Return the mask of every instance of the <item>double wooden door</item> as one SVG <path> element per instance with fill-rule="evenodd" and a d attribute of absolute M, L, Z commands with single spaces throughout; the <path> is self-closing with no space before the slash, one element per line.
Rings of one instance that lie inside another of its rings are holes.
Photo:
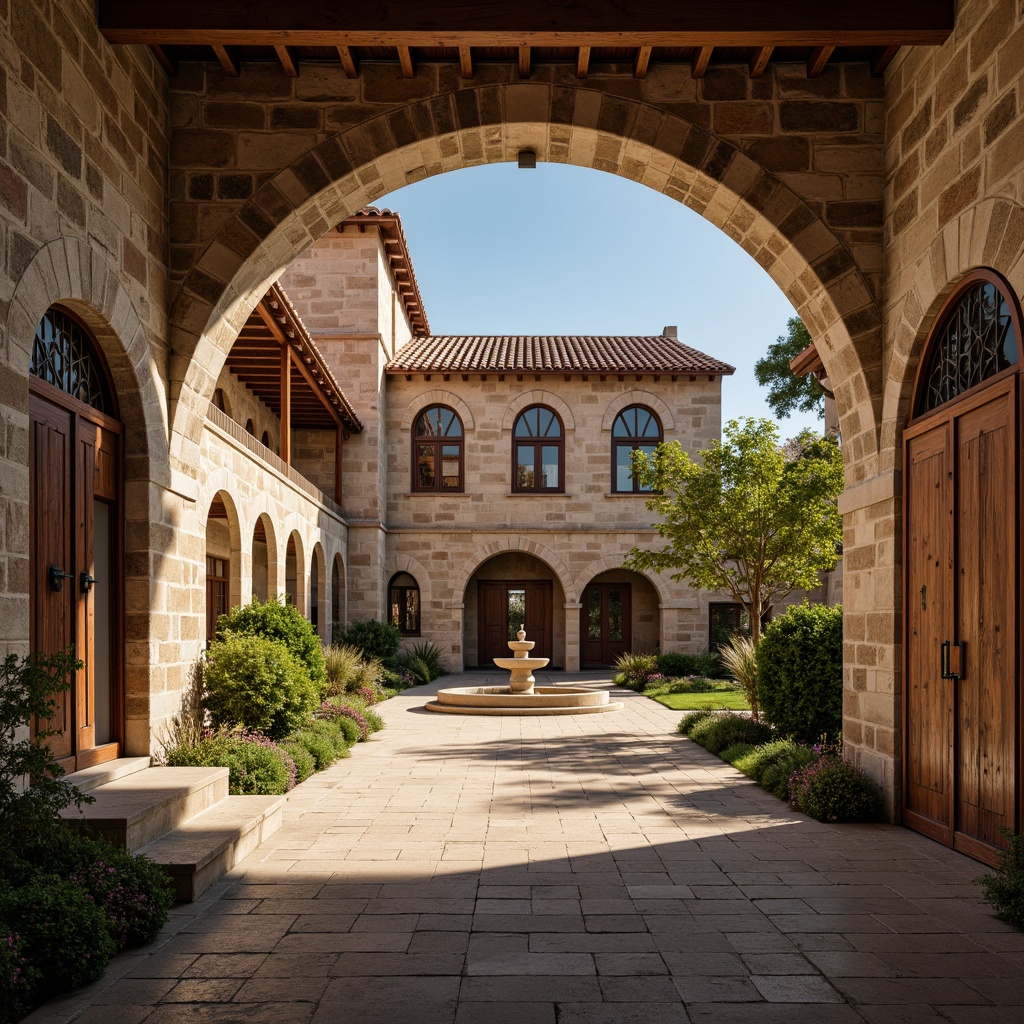
<path fill-rule="evenodd" d="M 628 582 L 591 583 L 585 590 L 582 601 L 580 630 L 581 640 L 581 667 L 586 668 L 606 667 L 612 665 L 617 657 L 631 649 L 631 586 Z"/>
<path fill-rule="evenodd" d="M 910 427 L 905 434 L 906 610 L 904 823 L 978 859 L 994 862 L 1000 843 L 999 827 L 1015 825 L 1019 780 L 1018 760 L 1019 599 L 1017 377 L 1011 375 Z"/>
<path fill-rule="evenodd" d="M 55 719 L 39 725 L 55 732 L 49 742 L 56 759 L 66 771 L 73 771 L 117 756 L 120 727 L 120 607 L 117 580 L 120 574 L 119 471 L 120 424 L 41 382 L 33 381 L 30 396 L 30 629 L 32 650 L 50 654 L 71 648 L 82 663 L 70 690 L 59 695 Z"/>
<path fill-rule="evenodd" d="M 481 667 L 492 667 L 494 657 L 509 657 L 513 654 L 507 646 L 509 640 L 514 640 L 521 625 L 525 627 L 528 640 L 536 641 L 530 657 L 553 657 L 552 585 L 550 581 L 527 581 L 480 581 L 478 585 L 478 640 L 479 662 Z"/>

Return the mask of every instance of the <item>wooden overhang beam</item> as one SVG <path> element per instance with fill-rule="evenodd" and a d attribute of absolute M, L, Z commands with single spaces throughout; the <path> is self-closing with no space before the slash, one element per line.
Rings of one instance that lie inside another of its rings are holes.
<path fill-rule="evenodd" d="M 454 0 L 443 5 L 423 4 L 421 0 L 392 0 L 382 3 L 331 5 L 319 0 L 250 0 L 246 5 L 218 4 L 205 0 L 178 0 L 173 4 L 141 4 L 136 0 L 98 0 L 98 24 L 105 38 L 112 43 L 232 45 L 457 47 L 462 46 L 597 46 L 758 47 L 767 45 L 850 46 L 941 45 L 953 30 L 955 0 L 841 0 L 826 5 L 817 0 L 792 0 L 769 5 L 760 0 L 692 0 L 684 5 L 675 0 L 648 0 L 641 4 L 624 5 L 616 0 L 517 0 L 513 3 L 481 5 L 473 0 Z"/>

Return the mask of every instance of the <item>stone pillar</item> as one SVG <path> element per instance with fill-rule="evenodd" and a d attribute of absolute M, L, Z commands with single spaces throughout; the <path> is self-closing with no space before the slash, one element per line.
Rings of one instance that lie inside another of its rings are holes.
<path fill-rule="evenodd" d="M 564 606 L 565 614 L 565 663 L 564 667 L 567 672 L 580 672 L 580 637 L 579 628 L 581 603 L 566 602 Z"/>

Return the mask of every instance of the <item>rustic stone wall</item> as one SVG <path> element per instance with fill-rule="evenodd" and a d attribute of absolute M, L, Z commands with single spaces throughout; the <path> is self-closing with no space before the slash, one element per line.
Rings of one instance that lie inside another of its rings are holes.
<path fill-rule="evenodd" d="M 955 32 L 942 48 L 902 50 L 886 74 L 884 358 L 883 398 L 878 477 L 844 495 L 846 546 L 844 592 L 846 657 L 845 742 L 849 753 L 884 783 L 894 811 L 898 810 L 901 764 L 902 657 L 901 578 L 901 432 L 908 419 L 917 365 L 939 306 L 968 270 L 985 266 L 1001 272 L 1019 297 L 1024 293 L 1024 7 L 1007 0 L 967 0 L 959 5 Z"/>

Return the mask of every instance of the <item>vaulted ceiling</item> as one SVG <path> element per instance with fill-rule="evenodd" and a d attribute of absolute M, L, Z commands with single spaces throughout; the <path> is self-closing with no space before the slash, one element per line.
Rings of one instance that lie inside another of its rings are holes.
<path fill-rule="evenodd" d="M 367 0 L 361 3 L 332 4 L 323 0 L 250 0 L 245 4 L 198 0 L 143 4 L 135 0 L 98 0 L 99 27 L 109 42 L 149 45 L 172 75 L 181 61 L 218 61 L 229 76 L 240 75 L 243 61 L 276 61 L 287 75 L 298 76 L 301 61 L 339 61 L 349 77 L 357 77 L 364 62 L 392 62 L 404 77 L 414 77 L 418 62 L 457 64 L 461 77 L 472 79 L 481 63 L 514 63 L 521 78 L 527 78 L 540 66 L 556 63 L 571 65 L 581 79 L 596 67 L 644 78 L 653 64 L 688 64 L 695 78 L 719 64 L 745 64 L 756 78 L 773 62 L 802 63 L 813 78 L 832 62 L 868 62 L 879 75 L 902 45 L 940 45 L 952 31 L 955 0 L 777 0 L 771 4 L 760 0 L 601 0 L 430 0 Z"/>

